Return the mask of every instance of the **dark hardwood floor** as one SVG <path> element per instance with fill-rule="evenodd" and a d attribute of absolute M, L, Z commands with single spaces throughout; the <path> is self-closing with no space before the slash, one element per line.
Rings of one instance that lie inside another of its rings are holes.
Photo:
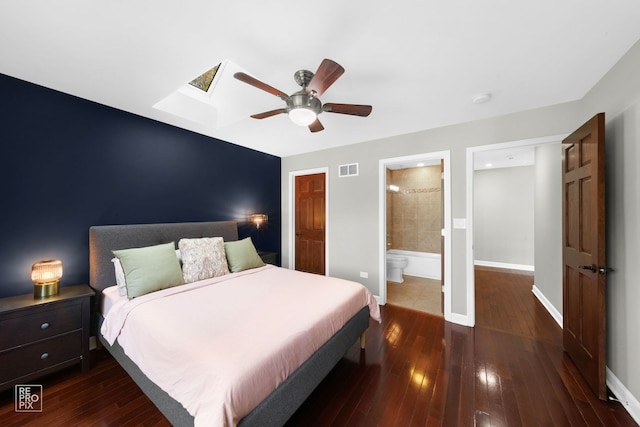
<path fill-rule="evenodd" d="M 442 318 L 390 305 L 382 308 L 382 324 L 371 322 L 365 351 L 361 352 L 355 344 L 292 418 L 286 426 L 475 426 L 636 426 L 635 422 L 618 402 L 602 402 L 594 396 L 562 350 L 560 328 L 531 293 L 532 275 L 483 268 L 476 271 L 476 328 L 469 328 L 444 322 Z M 0 425 L 107 426 L 126 425 L 165 426 L 170 425 L 113 359 L 103 351 L 93 351 L 92 371 L 83 375 L 77 367 L 39 380 L 44 389 L 43 412 L 38 414 L 14 413 L 12 391 L 0 393 Z"/>

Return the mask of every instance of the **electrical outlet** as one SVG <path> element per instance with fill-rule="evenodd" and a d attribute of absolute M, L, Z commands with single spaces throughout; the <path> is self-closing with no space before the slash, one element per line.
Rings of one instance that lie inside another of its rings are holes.
<path fill-rule="evenodd" d="M 360 277 L 363 278 L 368 278 L 368 273 L 366 272 L 360 272 Z"/>

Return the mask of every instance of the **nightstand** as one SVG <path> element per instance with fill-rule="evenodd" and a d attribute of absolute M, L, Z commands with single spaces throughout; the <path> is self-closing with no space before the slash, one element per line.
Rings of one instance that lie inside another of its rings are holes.
<path fill-rule="evenodd" d="M 262 251 L 258 250 L 258 254 L 265 263 L 270 264 L 276 265 L 276 263 L 277 253 L 275 252 Z"/>
<path fill-rule="evenodd" d="M 9 388 L 15 384 L 19 384 L 77 363 L 81 364 L 82 372 L 87 372 L 89 368 L 90 301 L 95 292 L 87 285 L 62 286 L 58 295 L 46 298 L 37 299 L 31 294 L 0 299 L 0 374 L 0 391 Z"/>

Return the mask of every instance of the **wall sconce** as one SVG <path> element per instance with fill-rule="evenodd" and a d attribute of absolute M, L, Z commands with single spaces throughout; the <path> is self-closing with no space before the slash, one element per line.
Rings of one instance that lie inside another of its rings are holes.
<path fill-rule="evenodd" d="M 268 219 L 268 216 L 264 214 L 253 214 L 249 216 L 249 221 L 257 226 L 255 227 L 259 229 L 261 225 L 266 223 Z"/>
<path fill-rule="evenodd" d="M 61 260 L 45 260 L 43 261 L 39 261 L 33 264 L 31 272 L 31 280 L 35 282 L 34 289 L 34 297 L 39 298 L 43 298 L 56 295 L 59 293 L 59 281 L 63 273 L 63 265 Z"/>

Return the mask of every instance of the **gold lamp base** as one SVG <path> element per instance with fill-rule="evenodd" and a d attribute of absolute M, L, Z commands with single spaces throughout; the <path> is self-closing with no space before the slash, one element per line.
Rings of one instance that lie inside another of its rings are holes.
<path fill-rule="evenodd" d="M 59 281 L 51 281 L 53 282 L 39 283 L 34 284 L 34 298 L 45 298 L 57 295 L 59 294 Z"/>

